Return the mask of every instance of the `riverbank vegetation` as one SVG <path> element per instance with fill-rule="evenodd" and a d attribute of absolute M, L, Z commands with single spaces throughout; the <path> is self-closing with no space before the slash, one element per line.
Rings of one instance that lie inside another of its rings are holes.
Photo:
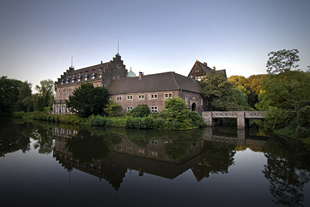
<path fill-rule="evenodd" d="M 165 110 L 159 114 L 150 113 L 149 108 L 145 105 L 139 105 L 128 113 L 121 116 L 110 116 L 92 115 L 87 118 L 76 115 L 78 114 L 59 115 L 36 111 L 37 112 L 17 112 L 13 114 L 13 117 L 18 118 L 48 121 L 51 122 L 56 122 L 72 124 L 80 124 L 96 126 L 117 127 L 135 129 L 149 129 L 172 130 L 186 130 L 195 129 L 203 126 L 203 119 L 197 112 L 189 111 L 184 100 L 178 97 L 170 99 L 165 102 Z M 110 113 L 115 114 L 112 109 L 119 111 L 119 107 L 114 107 L 111 105 L 117 105 L 111 101 L 108 105 L 110 106 Z"/>

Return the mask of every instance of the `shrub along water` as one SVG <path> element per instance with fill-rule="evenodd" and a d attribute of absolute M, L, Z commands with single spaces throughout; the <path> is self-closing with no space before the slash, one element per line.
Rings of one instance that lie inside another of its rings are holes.
<path fill-rule="evenodd" d="M 74 114 L 64 115 L 60 115 L 50 114 L 46 112 L 33 112 L 29 113 L 21 112 L 16 112 L 13 116 L 18 118 L 39 120 L 53 122 L 57 122 L 73 124 L 86 124 L 94 126 L 119 127 L 120 128 L 143 129 L 152 129 L 175 130 L 186 130 L 195 129 L 203 126 L 203 119 L 197 112 L 193 112 L 189 111 L 184 100 L 180 98 L 172 98 L 165 102 L 165 108 L 162 113 L 158 114 L 150 114 L 148 109 L 146 105 L 139 105 L 134 109 L 132 113 L 129 113 L 122 116 L 108 117 L 97 115 L 96 116 L 92 115 L 87 118 L 82 118 Z"/>

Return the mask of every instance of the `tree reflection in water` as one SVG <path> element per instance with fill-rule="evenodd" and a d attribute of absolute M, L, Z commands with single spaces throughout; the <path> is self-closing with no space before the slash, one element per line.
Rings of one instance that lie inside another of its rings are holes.
<path fill-rule="evenodd" d="M 301 206 L 304 198 L 303 189 L 305 184 L 309 182 L 310 176 L 309 169 L 309 164 L 305 164 L 310 157 L 310 153 L 299 142 L 292 140 L 287 140 L 279 138 L 274 138 L 269 140 L 265 147 L 266 150 L 265 155 L 267 159 L 267 165 L 265 165 L 265 169 L 263 172 L 265 176 L 270 182 L 270 190 L 273 196 L 273 202 L 278 205 L 291 206 Z"/>

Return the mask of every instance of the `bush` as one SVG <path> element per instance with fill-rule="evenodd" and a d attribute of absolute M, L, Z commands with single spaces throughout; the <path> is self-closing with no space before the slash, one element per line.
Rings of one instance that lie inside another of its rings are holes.
<path fill-rule="evenodd" d="M 203 127 L 204 125 L 203 119 L 202 116 L 200 116 L 197 112 L 193 111 L 192 110 L 189 114 L 190 119 L 191 117 L 192 123 L 196 126 Z"/>
<path fill-rule="evenodd" d="M 50 107 L 44 107 L 44 112 L 47 112 L 51 111 L 52 108 Z"/>
<path fill-rule="evenodd" d="M 90 119 L 90 124 L 93 126 L 105 126 L 107 121 L 106 118 L 99 115 L 95 116 L 91 116 Z"/>
<path fill-rule="evenodd" d="M 301 109 L 307 106 L 310 106 L 310 100 L 305 100 L 303 101 L 302 101 L 297 104 L 295 109 L 297 112 Z"/>
<path fill-rule="evenodd" d="M 310 129 L 308 128 L 298 126 L 296 129 L 296 134 L 298 138 L 310 138 Z"/>
<path fill-rule="evenodd" d="M 296 120 L 299 126 L 303 127 L 310 128 L 310 106 L 306 106 L 302 108 L 298 111 L 297 115 L 297 119 Z"/>
<path fill-rule="evenodd" d="M 265 129 L 270 130 L 275 130 L 280 129 L 285 127 L 290 124 L 289 123 L 293 121 L 295 116 L 293 112 L 291 111 L 280 109 L 276 107 L 270 107 L 270 109 L 267 113 L 266 120 L 265 118 L 264 125 Z"/>
<path fill-rule="evenodd" d="M 80 116 L 69 114 L 71 115 L 63 115 L 59 117 L 59 121 L 64 123 L 77 124 L 83 124 L 87 123 L 87 119 L 86 118 L 78 117 Z"/>
<path fill-rule="evenodd" d="M 106 109 L 105 107 L 104 110 L 108 115 L 108 116 L 113 117 L 118 116 L 122 110 L 122 106 L 119 104 L 112 102 L 114 101 L 108 101 L 110 102 L 106 105 Z"/>
<path fill-rule="evenodd" d="M 129 116 L 130 115 L 134 117 L 144 117 L 149 115 L 150 114 L 150 110 L 147 105 L 144 104 L 140 104 L 138 105 L 133 109 L 129 112 Z"/>
<path fill-rule="evenodd" d="M 14 118 L 22 118 L 25 114 L 25 112 L 24 111 L 20 111 L 18 112 L 14 112 L 13 115 Z"/>

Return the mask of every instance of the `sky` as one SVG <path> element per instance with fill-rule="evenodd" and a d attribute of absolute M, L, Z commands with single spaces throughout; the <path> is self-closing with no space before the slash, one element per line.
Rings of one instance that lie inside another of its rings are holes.
<path fill-rule="evenodd" d="M 158 0 L 9 0 L 0 0 L 0 76 L 31 82 L 33 86 L 39 85 L 41 80 L 51 79 L 55 81 L 69 68 L 73 55 L 73 64 L 76 69 L 111 61 L 118 51 L 128 70 L 132 69 L 137 75 L 140 71 L 146 74 L 150 74 L 173 71 L 184 76 L 188 75 L 196 60 L 207 62 L 208 66 L 226 70 L 228 77 L 232 75 L 241 75 L 247 77 L 257 74 L 266 74 L 266 65 L 269 52 L 285 49 L 298 49 L 300 58 L 299 69 L 306 71 L 310 65 L 310 0 L 304 0 Z"/>

